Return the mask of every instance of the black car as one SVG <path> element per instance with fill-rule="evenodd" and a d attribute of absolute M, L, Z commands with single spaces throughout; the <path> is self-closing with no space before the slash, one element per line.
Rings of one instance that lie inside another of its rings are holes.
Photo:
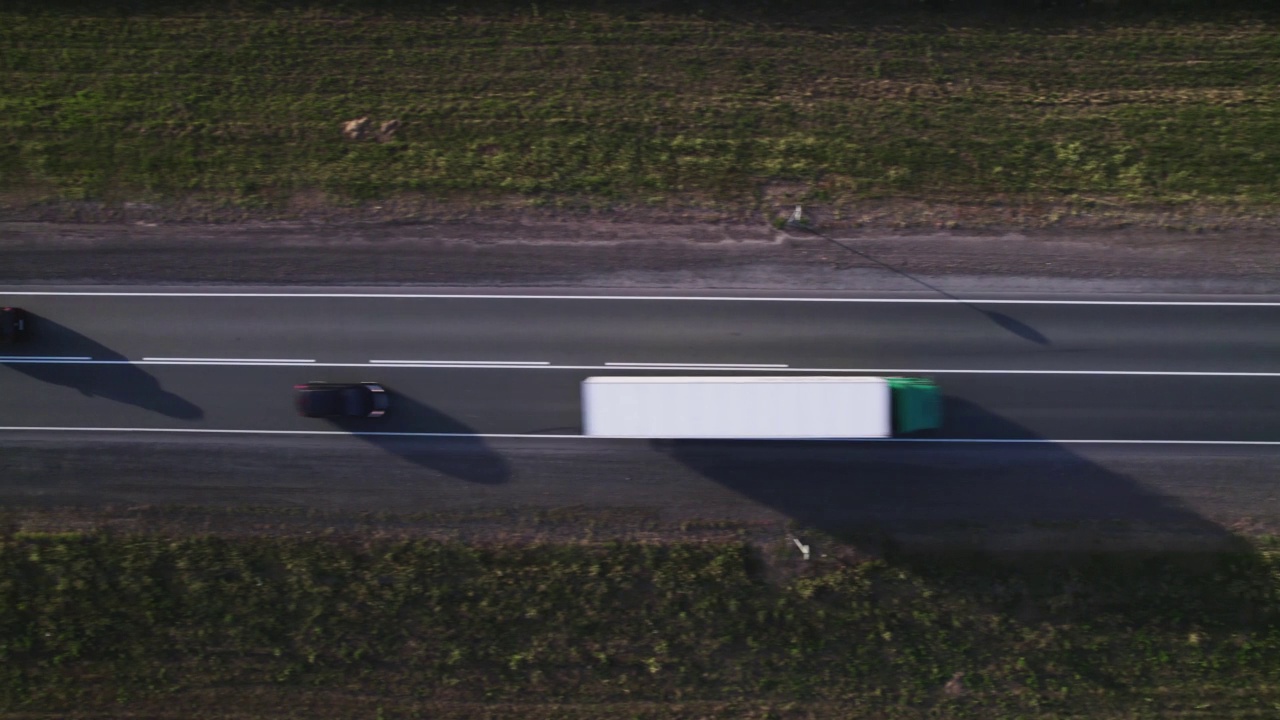
<path fill-rule="evenodd" d="M 22 308 L 4 307 L 0 309 L 0 342 L 12 342 L 22 339 L 27 333 L 29 324 L 26 313 Z"/>
<path fill-rule="evenodd" d="M 371 382 L 357 383 L 343 383 L 311 382 L 294 386 L 296 406 L 300 414 L 307 417 L 382 417 L 388 408 L 389 401 L 385 389 L 380 385 Z"/>

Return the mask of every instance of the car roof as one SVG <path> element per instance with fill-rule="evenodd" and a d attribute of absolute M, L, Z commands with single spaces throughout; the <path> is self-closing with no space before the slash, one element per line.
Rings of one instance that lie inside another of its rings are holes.
<path fill-rule="evenodd" d="M 305 389 L 307 406 L 311 413 L 322 414 L 335 414 L 341 411 L 342 406 L 340 388 L 324 387 L 316 387 L 312 386 Z"/>
<path fill-rule="evenodd" d="M 311 414 L 329 415 L 364 414 L 368 411 L 366 397 L 362 386 L 355 384 L 310 383 L 299 387 L 305 394 L 308 409 Z"/>

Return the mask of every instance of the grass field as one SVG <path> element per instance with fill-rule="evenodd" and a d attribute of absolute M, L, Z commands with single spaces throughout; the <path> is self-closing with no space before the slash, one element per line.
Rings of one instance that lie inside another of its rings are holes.
<path fill-rule="evenodd" d="M 467 544 L 375 536 L 227 537 L 105 533 L 10 533 L 0 541 L 0 709 L 51 717 L 313 717 L 848 718 L 1270 717 L 1280 705 L 1280 559 L 1273 540 L 1209 554 L 1047 556 L 1016 561 L 982 556 L 799 560 L 794 550 L 732 543 Z"/>
<path fill-rule="evenodd" d="M 702 206 L 740 211 L 776 211 L 782 201 L 803 200 L 840 211 L 868 198 L 960 199 L 981 203 L 1069 203 L 1102 206 L 1192 204 L 1254 212 L 1280 203 L 1280 20 L 1127 20 L 1108 23 L 1035 20 L 1003 25 L 924 17 L 883 24 L 813 28 L 682 16 L 650 17 L 581 12 L 538 12 L 536 4 L 515 13 L 462 14 L 446 10 L 356 15 L 317 10 L 115 17 L 0 11 L 0 195 L 11 208 L 47 201 L 165 202 L 177 199 L 278 210 L 409 197 L 453 202 L 608 207 Z M 342 122 L 363 117 L 403 123 L 390 141 L 343 139 Z"/>

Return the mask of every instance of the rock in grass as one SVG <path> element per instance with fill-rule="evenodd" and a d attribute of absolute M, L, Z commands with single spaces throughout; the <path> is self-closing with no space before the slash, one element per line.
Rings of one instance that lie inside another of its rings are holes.
<path fill-rule="evenodd" d="M 966 690 L 962 682 L 964 676 L 964 672 L 956 672 L 945 684 L 943 688 L 943 693 L 949 697 L 958 697 L 964 695 Z"/>
<path fill-rule="evenodd" d="M 365 138 L 372 123 L 371 119 L 367 116 L 344 122 L 342 126 L 342 132 L 345 139 L 352 140 L 361 140 Z"/>
<path fill-rule="evenodd" d="M 382 123 L 375 136 L 378 142 L 387 142 L 394 138 L 395 134 L 401 126 L 401 121 L 397 119 L 393 119 Z"/>

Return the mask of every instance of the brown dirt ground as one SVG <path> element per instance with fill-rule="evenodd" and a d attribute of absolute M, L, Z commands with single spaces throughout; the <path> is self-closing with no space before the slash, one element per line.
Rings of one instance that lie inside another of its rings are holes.
<path fill-rule="evenodd" d="M 1035 279 L 1098 282 L 1174 281 L 1199 292 L 1206 283 L 1233 281 L 1237 292 L 1271 292 L 1280 286 L 1280 253 L 1275 250 L 1275 231 L 1262 227 L 1201 232 L 1152 228 L 942 229 L 834 228 L 777 230 L 769 224 L 712 221 L 640 222 L 598 217 L 560 218 L 502 216 L 427 222 L 242 222 L 215 224 L 169 223 L 135 220 L 101 223 L 0 222 L 0 282 L 205 283 L 309 285 L 419 285 L 743 288 L 814 290 L 891 289 L 868 279 L 896 275 L 894 289 L 911 289 L 914 278 L 1023 278 L 1023 290 L 1052 290 Z"/>

